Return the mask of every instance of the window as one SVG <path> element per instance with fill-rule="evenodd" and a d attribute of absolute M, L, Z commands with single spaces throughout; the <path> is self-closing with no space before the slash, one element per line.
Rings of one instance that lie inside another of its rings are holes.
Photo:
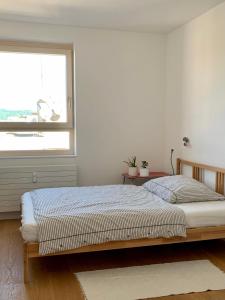
<path fill-rule="evenodd" d="M 6 42 L 2 41 L 0 44 L 0 156 L 41 155 L 58 154 L 65 155 L 74 153 L 74 138 L 73 77 L 73 50 L 71 45 L 57 44 L 22 43 L 18 42 Z"/>

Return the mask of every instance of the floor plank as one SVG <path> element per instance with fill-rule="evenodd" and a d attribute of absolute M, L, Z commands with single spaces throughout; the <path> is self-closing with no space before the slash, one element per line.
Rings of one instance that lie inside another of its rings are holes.
<path fill-rule="evenodd" d="M 23 272 L 22 241 L 19 229 L 21 223 L 17 220 L 0 220 L 0 300 L 84 300 L 78 283 L 74 275 L 75 272 L 91 270 L 121 267 L 188 260 L 208 259 L 220 268 L 225 271 L 225 242 L 221 240 L 173 245 L 166 245 L 125 250 L 99 252 L 88 254 L 77 254 L 64 256 L 44 258 L 35 258 L 31 260 L 31 275 L 32 279 L 30 283 L 26 285 L 23 284 L 22 276 Z M 215 291 L 157 298 L 151 300 L 225 300 L 225 290 L 220 291 Z"/>

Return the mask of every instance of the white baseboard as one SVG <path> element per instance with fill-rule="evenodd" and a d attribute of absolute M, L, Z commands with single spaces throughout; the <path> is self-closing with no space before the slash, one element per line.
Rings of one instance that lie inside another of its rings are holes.
<path fill-rule="evenodd" d="M 15 219 L 20 219 L 21 217 L 21 213 L 17 211 L 18 212 L 0 212 L 0 220 Z"/>

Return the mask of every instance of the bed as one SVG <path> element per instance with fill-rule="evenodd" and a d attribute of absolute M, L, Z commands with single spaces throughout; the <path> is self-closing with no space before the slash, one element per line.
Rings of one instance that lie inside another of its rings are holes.
<path fill-rule="evenodd" d="M 117 249 L 139 247 L 154 245 L 177 243 L 204 240 L 225 238 L 225 201 L 209 201 L 207 202 L 199 202 L 191 203 L 173 204 L 184 213 L 186 225 L 186 236 L 179 235 L 181 236 L 146 238 L 137 238 L 125 240 L 112 240 L 89 245 L 84 245 L 75 248 L 62 251 L 58 251 L 53 253 L 46 253 L 47 256 L 97 251 Z M 22 201 L 22 234 L 24 241 L 24 282 L 29 282 L 29 262 L 30 258 L 43 256 L 40 253 L 40 244 L 38 241 L 38 227 L 34 215 L 34 208 L 28 192 Z M 215 191 L 221 194 L 224 194 L 224 179 L 225 169 L 218 168 L 179 159 L 177 161 L 177 174 L 182 174 L 183 166 L 186 165 L 192 167 L 192 177 L 201 182 L 204 178 L 204 170 L 210 171 L 216 173 L 216 178 Z"/>

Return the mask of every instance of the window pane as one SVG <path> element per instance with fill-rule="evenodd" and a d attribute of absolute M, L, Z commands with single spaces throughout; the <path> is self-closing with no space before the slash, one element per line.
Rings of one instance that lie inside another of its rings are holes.
<path fill-rule="evenodd" d="M 0 151 L 16 151 L 39 150 L 66 150 L 70 149 L 70 141 L 69 143 L 70 137 L 69 132 L 0 132 Z"/>
<path fill-rule="evenodd" d="M 19 53 L 11 52 L 0 52 L 0 80 L 1 84 L 0 95 L 0 122 L 67 122 L 67 101 L 66 68 L 66 55 L 60 54 Z"/>

